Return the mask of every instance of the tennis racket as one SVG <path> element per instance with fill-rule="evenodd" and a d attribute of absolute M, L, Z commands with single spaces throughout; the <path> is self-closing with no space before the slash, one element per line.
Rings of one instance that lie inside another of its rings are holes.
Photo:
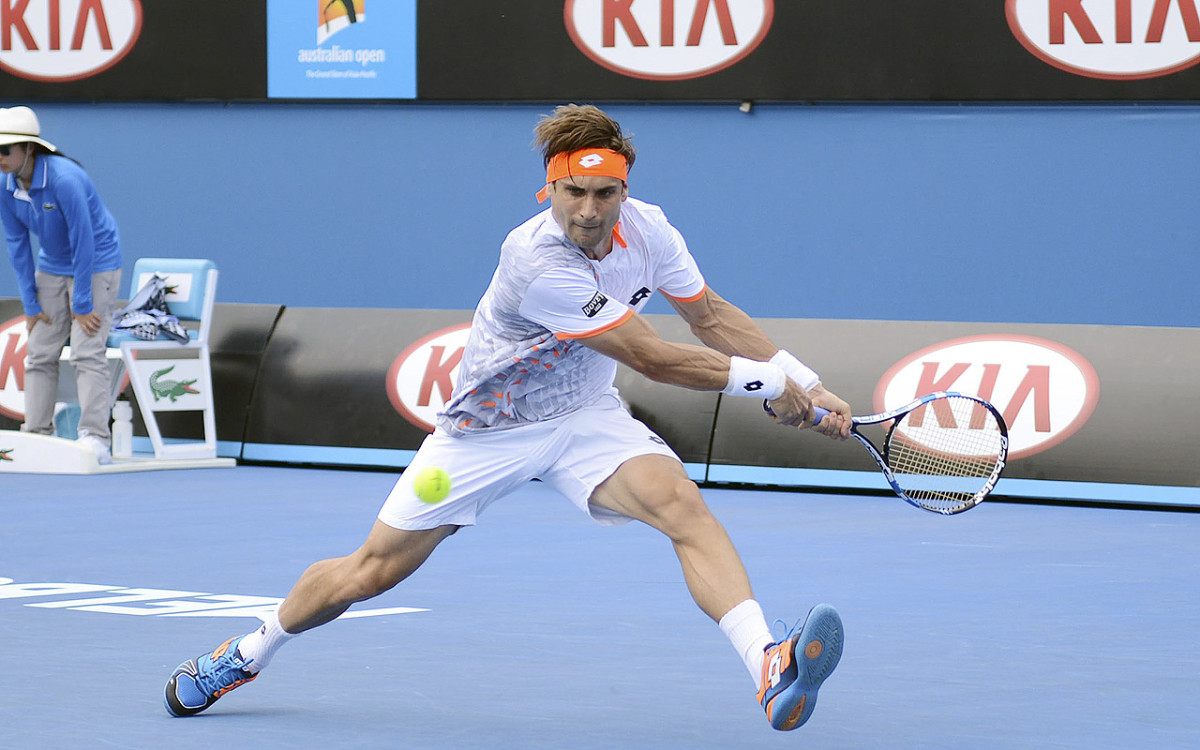
<path fill-rule="evenodd" d="M 945 515 L 957 514 L 975 507 L 992 492 L 1006 464 L 1009 443 L 1007 427 L 1002 416 L 992 404 L 980 398 L 953 392 L 934 392 L 893 410 L 872 415 L 852 417 L 851 433 L 871 454 L 894 491 L 904 500 L 921 509 Z M 882 450 L 858 430 L 863 426 L 888 424 Z M 814 405 L 818 424 L 830 412 Z"/>

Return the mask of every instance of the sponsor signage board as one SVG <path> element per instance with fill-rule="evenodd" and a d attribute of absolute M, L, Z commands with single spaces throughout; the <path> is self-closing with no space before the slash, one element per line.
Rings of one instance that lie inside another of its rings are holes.
<path fill-rule="evenodd" d="M 821 374 L 823 382 L 862 414 L 892 408 L 933 390 L 955 390 L 991 400 L 1009 423 L 1012 451 L 1005 477 L 1200 487 L 1200 468 L 1190 453 L 1200 431 L 1191 415 L 1200 409 L 1194 374 L 1200 371 L 1200 329 L 1100 326 L 884 321 L 767 319 L 760 321 L 773 340 L 796 353 Z M 450 395 L 468 330 L 470 311 L 335 309 L 218 305 L 214 328 L 214 385 L 219 431 L 254 444 L 415 450 L 432 428 L 435 415 Z M 622 366 L 616 382 L 632 412 L 662 436 L 686 462 L 728 466 L 877 470 L 863 450 L 810 433 L 770 424 L 756 399 L 728 398 L 654 383 Z M 23 336 L 19 300 L 0 300 L 0 374 L 0 428 L 15 429 L 12 416 L 18 408 Z M 684 322 L 672 314 L 645 316 L 667 340 L 693 341 Z M 238 346 L 252 328 L 262 339 L 250 361 Z"/>
<path fill-rule="evenodd" d="M 920 0 L 884 4 L 873 0 L 843 0 L 833 3 L 814 0 L 532 0 L 522 3 L 461 0 L 450 14 L 435 4 L 422 4 L 419 91 L 422 99 L 495 100 L 729 100 L 813 101 L 1194 100 L 1200 96 L 1200 0 L 1009 0 L 1005 3 Z"/>
<path fill-rule="evenodd" d="M 872 412 L 884 412 L 900 407 L 915 399 L 937 391 L 955 391 L 981 397 L 997 406 L 1009 428 L 1010 460 L 1041 452 L 1065 440 L 1084 426 L 1094 410 L 1099 397 L 1099 379 L 1089 360 L 1058 341 L 1010 334 L 996 334 L 958 338 L 924 347 L 899 361 L 885 372 L 876 385 Z"/>
<path fill-rule="evenodd" d="M 143 0 L 8 0 L 0 3 L 0 87 L 6 98 L 71 100 L 305 99 L 487 101 L 1194 101 L 1200 97 L 1200 0 L 1007 0 L 1003 2 L 839 0 L 557 0 L 420 2 L 409 0 L 209 0 L 204 3 L 150 2 Z"/>
<path fill-rule="evenodd" d="M 1013 34 L 1030 53 L 1055 67 L 1070 73 L 1092 78 L 1128 81 L 1164 77 L 1189 68 L 1200 62 L 1200 20 L 1196 0 L 1110 0 L 1085 4 L 1080 0 L 1006 0 L 1006 15 Z"/>
<path fill-rule="evenodd" d="M 266 94 L 265 51 L 265 5 L 263 1 L 207 0 L 201 3 L 136 0 L 0 0 L 0 91 L 6 99 L 115 100 L 263 99 Z"/>
<path fill-rule="evenodd" d="M 27 329 L 24 315 L 19 313 L 16 317 L 9 318 L 0 323 L 0 416 L 13 420 L 19 424 L 24 421 L 24 382 L 27 339 Z M 20 304 L 14 307 L 20 313 Z"/>
<path fill-rule="evenodd" d="M 1189 416 L 1200 404 L 1192 376 L 1200 369 L 1200 330 L 1181 328 L 883 321 L 769 320 L 763 326 L 777 343 L 799 354 L 821 374 L 824 384 L 849 401 L 858 414 L 896 407 L 928 392 L 946 389 L 985 397 L 996 405 L 1009 424 L 1012 453 L 1004 476 L 1035 479 L 1200 486 L 1200 469 L 1188 453 L 1200 430 Z M 713 439 L 712 464 L 876 470 L 867 454 L 810 433 L 781 428 L 764 432 L 760 406 L 747 399 L 723 399 Z M 1155 393 L 1132 410 L 1125 393 Z M 813 341 L 826 342 L 818 350 L 811 347 Z"/>
<path fill-rule="evenodd" d="M 774 13 L 774 0 L 724 0 L 693 2 L 666 0 L 656 4 L 615 3 L 610 0 L 566 0 L 563 15 L 565 28 L 576 47 L 593 61 L 605 68 L 626 76 L 650 80 L 670 81 L 700 78 L 730 67 L 754 51 L 770 31 Z"/>
<path fill-rule="evenodd" d="M 28 0 L 19 3 L 3 2 L 0 6 L 0 67 L 19 77 L 46 82 L 63 82 L 84 79 L 105 71 L 126 56 L 138 41 L 142 26 L 142 6 L 140 0 L 67 0 L 49 1 Z"/>

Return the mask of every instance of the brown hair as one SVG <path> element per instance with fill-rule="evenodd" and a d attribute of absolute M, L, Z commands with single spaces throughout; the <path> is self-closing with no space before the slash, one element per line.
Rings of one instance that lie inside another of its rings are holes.
<path fill-rule="evenodd" d="M 552 114 L 543 116 L 534 129 L 534 146 L 540 149 L 546 166 L 557 153 L 571 152 L 587 148 L 606 148 L 621 154 L 626 160 L 628 167 L 632 168 L 636 155 L 636 150 L 630 138 L 623 133 L 620 125 L 600 109 L 591 105 L 568 104 L 556 107 Z"/>

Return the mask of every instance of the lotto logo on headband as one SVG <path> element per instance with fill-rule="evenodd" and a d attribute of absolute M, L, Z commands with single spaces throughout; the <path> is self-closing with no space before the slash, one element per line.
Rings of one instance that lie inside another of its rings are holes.
<path fill-rule="evenodd" d="M 557 180 L 572 176 L 609 176 L 627 182 L 628 170 L 626 158 L 615 151 L 604 148 L 589 148 L 568 153 L 564 151 L 553 156 L 547 165 L 546 185 L 536 194 L 540 204 L 548 197 L 548 186 Z"/>

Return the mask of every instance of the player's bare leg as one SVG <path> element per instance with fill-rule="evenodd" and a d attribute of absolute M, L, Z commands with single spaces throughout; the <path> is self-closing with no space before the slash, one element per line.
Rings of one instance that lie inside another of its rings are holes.
<path fill-rule="evenodd" d="M 647 524 L 665 534 L 671 541 L 681 564 L 689 591 L 701 610 L 717 622 L 737 604 L 754 596 L 743 564 L 724 528 L 709 510 L 694 482 L 690 480 L 679 462 L 661 455 L 645 455 L 626 461 L 616 472 L 597 487 L 589 501 L 593 505 L 616 511 Z"/>
<path fill-rule="evenodd" d="M 653 455 L 632 459 L 594 490 L 591 504 L 617 511 L 660 530 L 670 538 L 681 563 L 688 588 L 699 607 L 718 623 L 742 657 L 758 688 L 756 697 L 774 729 L 792 730 L 807 722 L 815 706 L 818 689 L 840 661 L 843 637 L 842 621 L 833 607 L 823 604 L 814 607 L 807 618 L 785 635 L 773 639 L 753 596 L 746 571 L 724 528 L 706 507 L 695 484 L 688 479 L 680 463 L 663 456 Z"/>
<path fill-rule="evenodd" d="M 448 526 L 422 531 L 401 531 L 377 521 L 365 543 L 349 556 L 317 562 L 307 569 L 273 617 L 252 633 L 228 640 L 212 651 L 183 663 L 173 672 L 165 688 L 164 701 L 168 712 L 175 716 L 191 716 L 208 708 L 226 693 L 255 679 L 277 649 L 292 636 L 336 619 L 354 603 L 371 598 L 392 588 L 420 567 L 440 542 L 455 531 L 456 527 Z"/>
<path fill-rule="evenodd" d="M 324 624 L 337 618 L 353 604 L 386 592 L 417 570 L 426 560 L 439 543 L 454 532 L 457 527 L 445 526 L 430 530 L 410 531 L 395 529 L 377 520 L 365 543 L 349 556 L 320 561 L 310 566 L 302 575 L 279 608 L 279 622 L 288 633 L 297 634 Z"/>

